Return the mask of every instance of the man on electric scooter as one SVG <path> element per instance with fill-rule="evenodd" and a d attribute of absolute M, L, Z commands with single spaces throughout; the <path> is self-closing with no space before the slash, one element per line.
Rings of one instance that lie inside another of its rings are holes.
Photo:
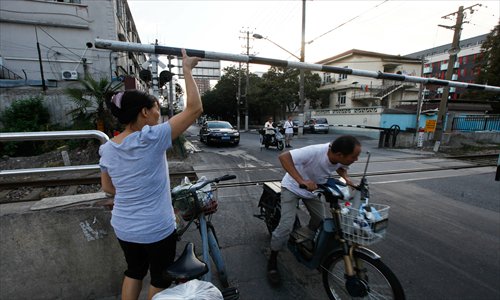
<path fill-rule="evenodd" d="M 279 155 L 279 159 L 286 173 L 281 182 L 281 218 L 279 224 L 272 234 L 270 247 L 271 253 L 268 263 L 268 278 L 271 283 L 277 285 L 282 281 L 277 267 L 277 255 L 285 246 L 293 229 L 298 201 L 302 200 L 309 212 L 310 216 L 308 227 L 312 232 L 316 231 L 324 217 L 325 213 L 324 203 L 310 191 L 317 189 L 317 183 L 326 183 L 327 179 L 335 172 L 347 181 L 347 185 L 354 185 L 347 174 L 348 166 L 357 161 L 361 150 L 361 143 L 353 136 L 346 135 L 338 138 L 330 143 L 314 145 L 288 151 Z M 303 189 L 298 185 L 305 185 L 308 189 Z"/>
<path fill-rule="evenodd" d="M 272 117 L 269 117 L 267 122 L 265 123 L 264 128 L 265 132 L 264 137 L 269 145 L 272 143 L 272 140 L 275 135 L 275 133 L 273 119 Z"/>

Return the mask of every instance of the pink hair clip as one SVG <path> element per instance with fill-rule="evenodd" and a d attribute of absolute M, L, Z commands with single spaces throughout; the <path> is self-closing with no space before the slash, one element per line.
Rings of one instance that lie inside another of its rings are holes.
<path fill-rule="evenodd" d="M 121 108 L 121 104 L 122 98 L 124 94 L 124 92 L 120 92 L 116 94 L 111 98 L 111 102 L 115 104 L 116 107 Z"/>

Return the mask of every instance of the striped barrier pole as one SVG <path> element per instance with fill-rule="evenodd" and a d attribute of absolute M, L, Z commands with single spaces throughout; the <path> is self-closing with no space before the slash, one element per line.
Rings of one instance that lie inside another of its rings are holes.
<path fill-rule="evenodd" d="M 372 71 L 346 68 L 301 62 L 290 61 L 239 54 L 232 54 L 191 49 L 185 49 L 188 56 L 196 56 L 202 58 L 247 63 L 284 67 L 331 73 L 343 74 L 380 79 L 420 83 L 469 89 L 496 92 L 500 93 L 500 87 L 495 86 L 475 84 L 455 81 L 442 80 L 433 78 L 428 78 L 389 73 L 385 73 L 378 71 Z M 143 44 L 100 39 L 95 39 L 95 47 L 101 49 L 106 49 L 116 51 L 129 51 L 146 53 L 182 56 L 180 48 L 157 45 L 149 45 Z"/>

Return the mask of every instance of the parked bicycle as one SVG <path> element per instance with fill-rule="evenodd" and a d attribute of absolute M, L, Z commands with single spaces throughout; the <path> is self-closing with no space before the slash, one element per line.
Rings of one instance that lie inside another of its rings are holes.
<path fill-rule="evenodd" d="M 200 233 L 202 245 L 202 262 L 196 256 L 193 243 L 187 243 L 183 252 L 179 257 L 165 272 L 168 277 L 177 282 L 181 282 L 199 278 L 208 282 L 212 281 L 212 260 L 222 288 L 221 292 L 225 299 L 239 299 L 239 293 L 237 288 L 229 286 L 229 282 L 225 264 L 214 227 L 211 221 L 212 215 L 216 212 L 218 207 L 217 196 L 217 182 L 235 179 L 236 175 L 224 175 L 224 176 L 208 180 L 203 177 L 194 184 L 186 182 L 172 189 L 172 202 L 178 218 L 178 224 L 186 222 L 188 223 L 178 229 L 177 233 L 180 239 L 193 222 L 197 227 Z"/>
<path fill-rule="evenodd" d="M 364 299 L 405 299 L 404 291 L 399 281 L 395 275 L 381 260 L 380 256 L 366 247 L 382 240 L 385 236 L 388 220 L 389 206 L 385 205 L 368 203 L 369 195 L 368 183 L 366 173 L 369 162 L 370 154 L 368 158 L 360 184 L 354 188 L 354 197 L 349 198 L 350 191 L 346 184 L 331 177 L 326 184 L 318 184 L 318 188 L 314 193 L 323 198 L 329 205 L 332 217 L 324 219 L 321 225 L 316 232 L 301 226 L 299 218 L 295 220 L 294 229 L 290 236 L 288 247 L 299 262 L 311 269 L 318 269 L 322 274 L 323 284 L 329 299 L 350 299 L 354 297 Z M 259 202 L 260 214 L 256 216 L 264 220 L 269 232 L 272 233 L 279 223 L 281 211 L 280 202 L 281 182 L 266 182 L 263 187 L 263 193 Z"/>

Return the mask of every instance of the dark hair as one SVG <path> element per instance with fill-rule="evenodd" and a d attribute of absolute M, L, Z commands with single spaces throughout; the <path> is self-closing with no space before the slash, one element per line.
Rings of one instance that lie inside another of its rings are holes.
<path fill-rule="evenodd" d="M 332 142 L 330 148 L 333 153 L 341 152 L 343 155 L 347 155 L 352 154 L 356 146 L 361 146 L 360 142 L 353 136 L 349 135 L 345 135 L 339 137 Z"/>
<path fill-rule="evenodd" d="M 105 101 L 108 108 L 111 112 L 118 120 L 122 124 L 128 124 L 136 121 L 138 117 L 139 112 L 144 108 L 149 109 L 153 107 L 155 103 L 160 103 L 155 97 L 144 92 L 139 90 L 128 90 L 123 92 L 111 93 L 106 94 L 106 99 Z M 116 104 L 111 101 L 113 96 L 120 93 L 123 93 L 120 105 L 120 107 L 117 107 Z"/>

